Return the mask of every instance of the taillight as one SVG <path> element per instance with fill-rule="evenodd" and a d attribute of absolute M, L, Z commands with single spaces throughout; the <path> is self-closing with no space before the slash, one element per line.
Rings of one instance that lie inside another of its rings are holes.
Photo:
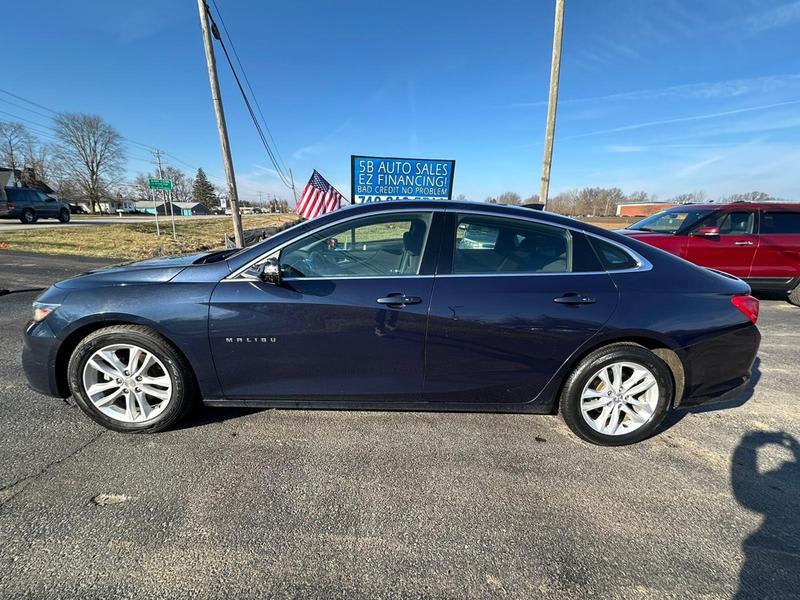
<path fill-rule="evenodd" d="M 749 295 L 732 296 L 731 300 L 732 304 L 737 308 L 750 320 L 755 324 L 757 321 L 759 313 L 759 300 Z"/>
<path fill-rule="evenodd" d="M 10 200 L 7 200 L 7 205 L 8 209 L 12 209 L 14 208 L 14 204 L 12 200 L 8 199 Z"/>

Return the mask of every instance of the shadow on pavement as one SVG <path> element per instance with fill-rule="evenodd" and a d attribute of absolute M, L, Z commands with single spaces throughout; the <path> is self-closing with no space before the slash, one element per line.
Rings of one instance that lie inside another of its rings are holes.
<path fill-rule="evenodd" d="M 766 300 L 781 301 L 788 302 L 788 292 L 775 290 L 759 290 L 751 292 L 753 293 L 751 294 L 760 300 Z"/>
<path fill-rule="evenodd" d="M 732 457 L 731 470 L 731 484 L 736 499 L 745 508 L 763 515 L 763 521 L 760 527 L 743 542 L 744 561 L 740 574 L 739 587 L 734 598 L 741 600 L 777 598 L 797 598 L 800 593 L 800 444 L 796 438 L 786 432 L 770 431 L 751 431 L 742 437 Z M 779 467 L 763 471 L 759 470 L 758 458 L 759 450 L 769 446 L 776 446 L 789 452 L 791 458 L 782 462 Z"/>
<path fill-rule="evenodd" d="M 751 377 L 746 386 L 738 396 L 730 400 L 719 402 L 712 402 L 696 406 L 688 406 L 670 411 L 656 434 L 661 433 L 669 429 L 681 421 L 687 414 L 692 413 L 698 414 L 721 410 L 725 410 L 740 407 L 750 400 L 753 396 L 756 387 L 761 378 L 760 364 L 761 360 L 758 356 L 753 363 Z"/>
<path fill-rule="evenodd" d="M 170 427 L 171 430 L 176 430 L 190 429 L 216 423 L 221 423 L 229 420 L 243 417 L 270 409 L 263 408 L 239 407 L 212 407 L 203 405 L 198 403 L 185 418 Z"/>

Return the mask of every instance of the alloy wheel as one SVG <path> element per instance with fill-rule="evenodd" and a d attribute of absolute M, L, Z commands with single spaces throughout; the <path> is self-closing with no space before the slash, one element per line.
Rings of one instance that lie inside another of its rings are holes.
<path fill-rule="evenodd" d="M 606 435 L 617 436 L 630 433 L 640 428 L 651 420 L 656 410 L 659 399 L 659 387 L 654 374 L 645 366 L 632 362 L 614 362 L 598 370 L 589 380 L 582 392 L 580 402 L 580 411 L 587 424 L 594 430 Z"/>
<path fill-rule="evenodd" d="M 110 418 L 127 423 L 139 423 L 152 420 L 164 411 L 172 397 L 172 381 L 167 370 L 162 361 L 151 352 L 133 344 L 112 344 L 99 349 L 90 356 L 83 369 L 83 384 L 86 395 L 95 408 Z"/>

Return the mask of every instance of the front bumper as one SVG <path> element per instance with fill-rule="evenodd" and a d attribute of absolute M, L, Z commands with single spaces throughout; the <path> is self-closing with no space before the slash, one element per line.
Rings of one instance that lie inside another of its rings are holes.
<path fill-rule="evenodd" d="M 57 358 L 61 340 L 57 338 L 48 325 L 46 320 L 38 323 L 33 321 L 29 322 L 25 329 L 22 356 L 22 366 L 30 388 L 42 394 L 63 398 L 68 396 L 69 392 L 64 383 L 58 381 L 57 372 Z"/>

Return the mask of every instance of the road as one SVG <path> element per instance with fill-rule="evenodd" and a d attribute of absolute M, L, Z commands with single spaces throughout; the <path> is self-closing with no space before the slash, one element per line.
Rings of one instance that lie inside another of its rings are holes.
<path fill-rule="evenodd" d="M 800 582 L 800 452 L 774 441 L 800 439 L 797 390 L 800 385 L 800 309 L 779 301 L 763 301 L 760 325 L 764 336 L 752 388 L 735 401 L 690 412 L 674 412 L 658 436 L 634 446 L 612 449 L 595 447 L 575 439 L 557 417 L 495 414 L 216 409 L 200 410 L 178 429 L 145 437 L 107 432 L 86 419 L 73 404 L 29 392 L 20 373 L 20 335 L 35 293 L 19 292 L 0 297 L 0 490 L 0 597 L 225 597 L 630 598 L 797 598 Z M 96 498 L 112 494 L 110 505 Z"/>
<path fill-rule="evenodd" d="M 111 259 L 80 257 L 0 250 L 0 293 L 47 287 L 54 282 L 88 271 L 124 261 L 117 259 Z"/>
<path fill-rule="evenodd" d="M 7 231 L 15 231 L 33 229 L 38 229 L 46 227 L 79 227 L 144 223 L 155 223 L 155 217 L 133 216 L 120 217 L 116 216 L 100 217 L 73 216 L 69 223 L 63 224 L 54 219 L 43 219 L 34 224 L 24 224 L 16 220 L 4 219 L 0 220 L 0 232 Z M 225 217 L 221 215 L 176 216 L 176 222 L 193 219 L 212 219 Z M 159 216 L 159 221 L 162 226 L 170 223 L 170 217 Z"/>

